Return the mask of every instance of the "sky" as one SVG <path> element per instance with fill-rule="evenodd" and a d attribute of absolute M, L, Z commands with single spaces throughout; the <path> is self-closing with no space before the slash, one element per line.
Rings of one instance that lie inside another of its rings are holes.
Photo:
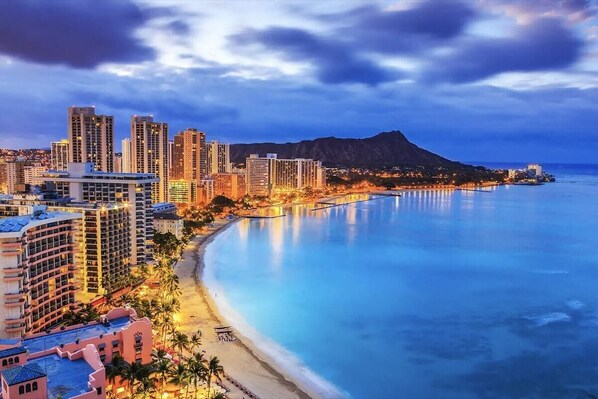
<path fill-rule="evenodd" d="M 49 147 L 50 142 L 67 136 L 67 106 L 95 106 L 98 114 L 115 115 L 116 151 L 122 138 L 129 136 L 130 115 L 154 115 L 155 120 L 169 123 L 170 136 L 190 126 L 206 132 L 208 138 L 228 142 L 283 142 L 324 137 L 368 137 L 383 131 L 400 130 L 415 144 L 455 160 L 590 163 L 598 161 L 598 3 L 584 0 L 487 0 L 373 1 L 341 0 L 317 1 L 216 1 L 66 0 L 55 2 L 25 0 L 0 2 L 0 147 L 13 148 Z"/>

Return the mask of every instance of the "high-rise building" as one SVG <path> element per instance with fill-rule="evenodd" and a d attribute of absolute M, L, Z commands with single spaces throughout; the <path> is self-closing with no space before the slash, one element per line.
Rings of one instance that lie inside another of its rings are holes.
<path fill-rule="evenodd" d="M 68 165 L 69 159 L 69 139 L 63 139 L 56 142 L 51 142 L 51 169 L 56 170 L 66 170 Z"/>
<path fill-rule="evenodd" d="M 126 138 L 121 141 L 122 164 L 122 173 L 131 173 L 132 171 L 131 145 L 131 139 Z"/>
<path fill-rule="evenodd" d="M 123 162 L 122 154 L 120 153 L 115 153 L 114 158 L 114 172 L 117 173 L 123 173 Z"/>
<path fill-rule="evenodd" d="M 168 163 L 169 177 L 172 172 L 173 156 L 174 144 L 174 140 L 169 140 L 168 143 Z"/>
<path fill-rule="evenodd" d="M 69 162 L 74 162 L 78 163 L 87 162 L 93 162 L 97 171 L 112 172 L 113 168 L 114 147 L 113 142 L 113 116 L 101 115 L 95 115 L 95 107 L 73 107 L 68 107 L 68 129 L 69 151 Z"/>
<path fill-rule="evenodd" d="M 26 167 L 31 166 L 31 162 L 25 160 L 17 159 L 16 160 L 8 161 L 0 165 L 3 170 L 2 175 L 3 181 L 0 185 L 4 186 L 4 194 L 11 194 L 25 190 L 25 171 Z"/>
<path fill-rule="evenodd" d="M 206 177 L 207 173 L 207 163 L 206 150 L 205 133 L 199 131 L 196 129 L 190 128 L 175 135 L 174 140 L 172 171 L 172 178 L 178 180 L 184 180 L 195 181 L 198 187 L 202 179 Z"/>
<path fill-rule="evenodd" d="M 271 180 L 272 170 L 274 167 L 274 162 L 275 158 L 271 156 L 272 154 L 265 158 L 260 158 L 258 154 L 251 154 L 246 160 L 246 185 L 248 194 L 254 196 L 269 196 L 271 193 L 272 185 Z"/>
<path fill-rule="evenodd" d="M 214 180 L 210 178 L 205 178 L 207 179 L 202 179 L 198 188 L 198 200 L 200 203 L 207 204 L 215 197 L 215 187 Z"/>
<path fill-rule="evenodd" d="M 211 176 L 214 181 L 214 189 L 215 195 L 222 195 L 234 200 L 237 200 L 245 196 L 246 192 L 246 175 L 238 173 L 216 173 Z"/>
<path fill-rule="evenodd" d="M 168 127 L 167 123 L 154 122 L 153 116 L 135 116 L 131 117 L 132 173 L 154 173 L 160 180 L 152 185 L 152 201 L 155 203 L 168 201 Z"/>
<path fill-rule="evenodd" d="M 320 161 L 299 158 L 293 159 L 278 159 L 276 154 L 267 154 L 266 158 L 261 158 L 256 154 L 252 154 L 246 161 L 247 188 L 249 195 L 269 195 L 276 192 L 280 192 L 304 189 L 308 187 L 315 189 L 320 189 L 325 187 L 325 171 Z"/>
<path fill-rule="evenodd" d="M 15 338 L 43 331 L 59 322 L 66 311 L 77 309 L 75 294 L 77 288 L 75 284 L 76 266 L 74 256 L 76 249 L 75 233 L 78 229 L 75 225 L 82 216 L 78 213 L 49 212 L 43 207 L 35 207 L 31 215 L 11 217 L 0 219 L 0 264 L 4 272 L 3 281 L 0 285 L 0 297 L 4 298 L 0 304 L 0 337 Z"/>
<path fill-rule="evenodd" d="M 231 173 L 232 167 L 230 160 L 230 145 L 228 144 L 219 143 L 218 141 L 211 141 L 207 146 L 207 174 L 210 175 L 217 173 Z"/>
<path fill-rule="evenodd" d="M 169 198 L 170 202 L 177 204 L 196 204 L 198 200 L 197 191 L 197 183 L 192 180 L 169 180 Z"/>
<path fill-rule="evenodd" d="M 38 161 L 27 166 L 25 166 L 23 171 L 24 177 L 24 184 L 29 185 L 39 185 L 44 182 L 40 179 L 42 174 L 47 171 L 47 168 L 40 163 Z"/>
<path fill-rule="evenodd" d="M 47 172 L 44 176 L 44 181 L 52 183 L 59 197 L 69 197 L 76 201 L 83 201 L 101 205 L 110 204 L 122 205 L 128 209 L 129 215 L 129 229 L 131 248 L 131 267 L 146 263 L 151 260 L 153 229 L 152 187 L 159 179 L 152 174 L 126 173 L 114 173 L 94 172 L 92 164 L 88 163 L 83 164 L 71 163 L 67 172 Z"/>
<path fill-rule="evenodd" d="M 85 296 L 85 302 L 99 294 L 111 293 L 121 288 L 127 283 L 126 278 L 130 273 L 131 249 L 132 245 L 130 232 L 129 209 L 122 204 L 112 204 L 102 205 L 78 202 L 74 203 L 64 198 L 57 198 L 44 194 L 24 194 L 13 196 L 9 198 L 0 198 L 0 217 L 11 217 L 32 214 L 36 205 L 45 205 L 50 212 L 64 212 L 81 214 L 81 219 L 75 237 L 77 244 L 75 255 L 75 262 L 79 269 L 77 278 L 82 294 L 91 294 Z"/>

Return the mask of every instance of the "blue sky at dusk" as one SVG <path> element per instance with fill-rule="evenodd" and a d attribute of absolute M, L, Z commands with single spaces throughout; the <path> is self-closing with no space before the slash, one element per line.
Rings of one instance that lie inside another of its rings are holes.
<path fill-rule="evenodd" d="M 75 1 L 6 1 L 0 8 L 0 148 L 49 147 L 49 142 L 66 136 L 66 107 L 95 105 L 98 113 L 115 115 L 117 143 L 128 134 L 131 114 L 151 114 L 170 125 L 171 136 L 188 126 L 205 131 L 209 138 L 232 142 L 291 141 L 327 136 L 366 137 L 382 131 L 401 130 L 416 144 L 455 160 L 570 162 L 595 162 L 598 149 L 598 4 L 594 1 L 573 0 L 495 1 L 238 1 Z"/>

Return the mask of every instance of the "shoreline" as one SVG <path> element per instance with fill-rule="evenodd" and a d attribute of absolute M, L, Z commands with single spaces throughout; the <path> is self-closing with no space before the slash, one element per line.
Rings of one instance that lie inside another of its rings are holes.
<path fill-rule="evenodd" d="M 252 340 L 240 333 L 237 329 L 233 327 L 237 340 L 233 342 L 220 342 L 212 328 L 218 325 L 227 325 L 228 322 L 221 312 L 202 279 L 205 267 L 204 258 L 206 247 L 218 236 L 243 218 L 239 217 L 233 221 L 225 222 L 204 236 L 195 237 L 184 251 L 184 258 L 192 258 L 183 260 L 174 268 L 181 281 L 181 288 L 183 292 L 181 313 L 185 312 L 185 308 L 194 314 L 181 318 L 181 328 L 184 332 L 191 333 L 201 329 L 202 335 L 202 346 L 210 356 L 217 356 L 225 368 L 225 372 L 247 388 L 261 399 L 274 398 L 320 399 L 321 395 L 292 376 L 271 357 L 258 348 Z M 241 398 L 248 397 L 246 393 L 236 389 L 224 378 L 223 385 L 230 389 L 229 398 Z M 197 303 L 197 297 L 202 299 Z M 193 320 L 199 316 L 199 320 Z"/>

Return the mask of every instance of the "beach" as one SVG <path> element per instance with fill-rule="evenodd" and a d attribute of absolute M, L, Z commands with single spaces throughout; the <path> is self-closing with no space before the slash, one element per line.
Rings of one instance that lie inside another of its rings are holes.
<path fill-rule="evenodd" d="M 190 334 L 200 330 L 202 334 L 202 348 L 208 356 L 218 356 L 227 374 L 258 397 L 264 399 L 270 398 L 275 399 L 314 399 L 321 397 L 315 392 L 310 392 L 310 387 L 302 386 L 289 375 L 285 375 L 271 365 L 273 361 L 255 347 L 254 343 L 234 330 L 234 334 L 238 339 L 232 342 L 221 342 L 214 331 L 215 327 L 229 325 L 220 313 L 206 288 L 201 281 L 201 275 L 203 271 L 203 257 L 206 247 L 217 235 L 235 222 L 217 221 L 209 231 L 194 238 L 185 249 L 182 258 L 174 268 L 179 277 L 182 294 L 181 299 L 181 311 L 175 320 L 181 331 Z M 230 398 L 245 398 L 250 397 L 236 387 L 229 381 L 222 379 Z"/>

